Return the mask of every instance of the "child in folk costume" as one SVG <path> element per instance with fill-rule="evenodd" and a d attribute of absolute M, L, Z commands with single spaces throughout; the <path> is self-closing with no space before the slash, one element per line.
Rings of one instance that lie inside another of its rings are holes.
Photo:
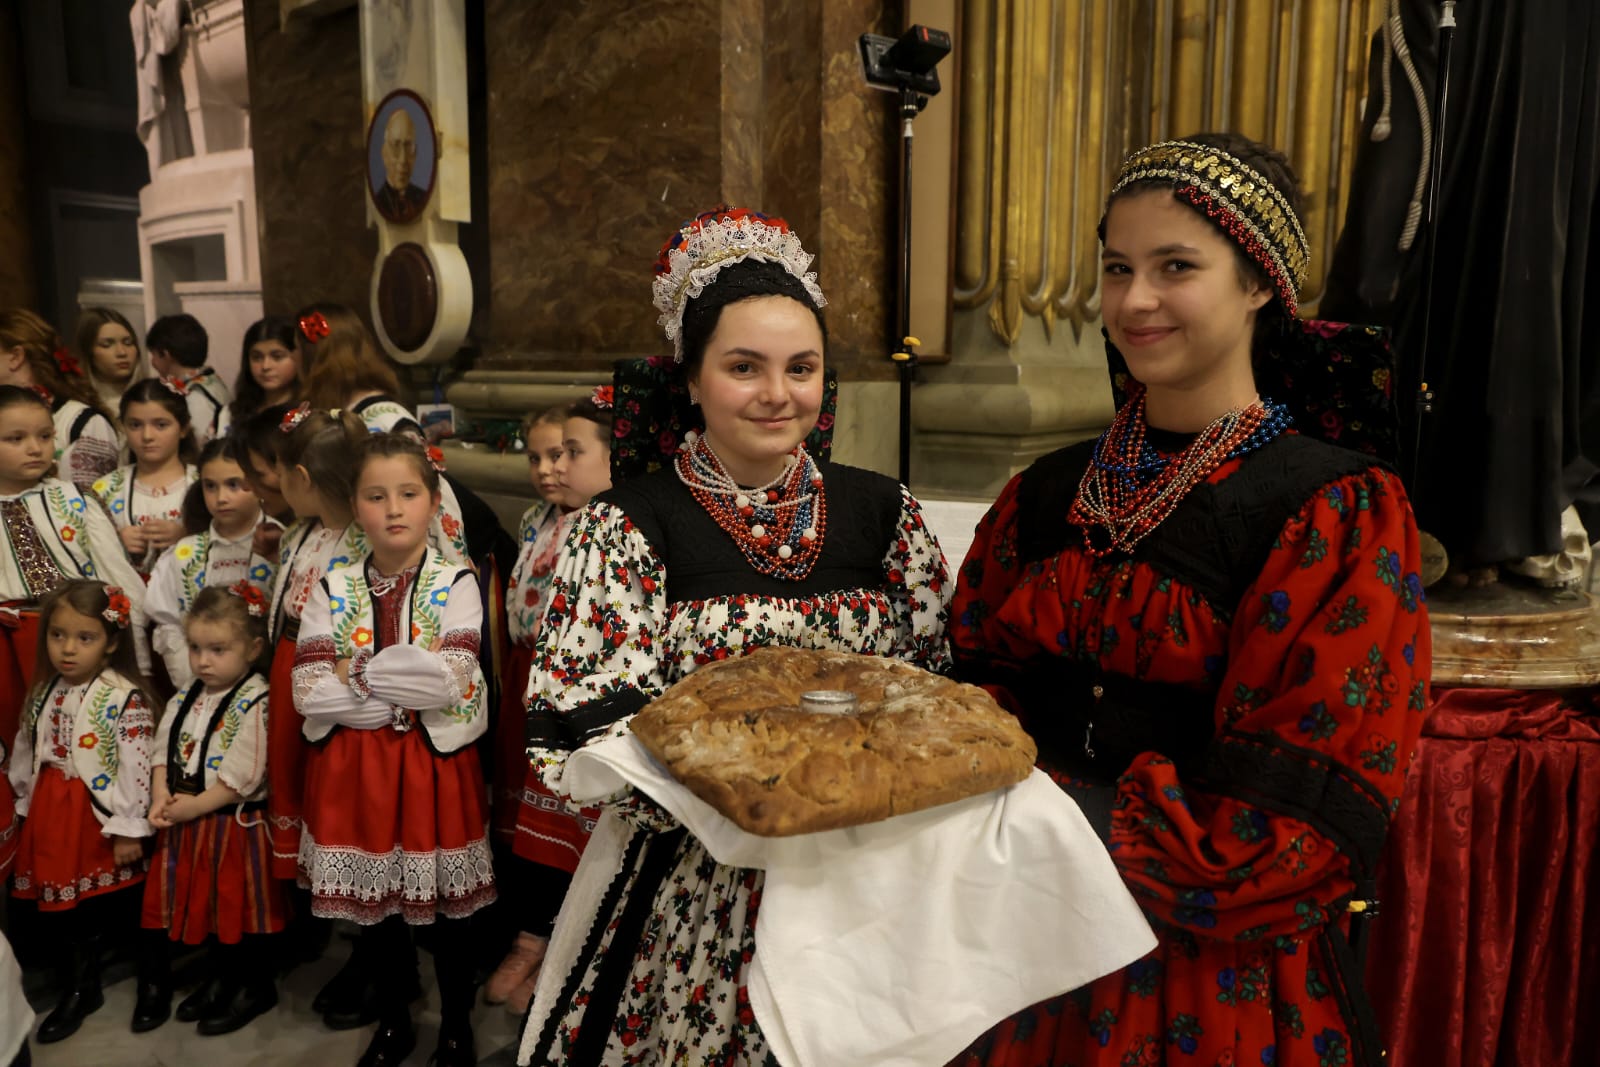
<path fill-rule="evenodd" d="M 358 418 L 349 413 L 313 412 L 303 406 L 290 411 L 281 422 L 276 472 L 279 487 L 297 519 L 283 534 L 269 617 L 269 641 L 275 643 L 270 679 L 276 692 L 289 693 L 302 611 L 311 594 L 331 569 L 360 561 L 367 553 L 365 537 L 354 520 L 351 503 L 354 490 L 351 457 L 369 436 Z M 297 875 L 305 746 L 295 708 L 285 700 L 272 719 L 269 746 L 270 785 L 268 807 L 273 843 L 274 876 L 292 881 Z"/>
<path fill-rule="evenodd" d="M 149 662 L 143 631 L 143 582 L 126 557 L 112 524 L 99 506 L 86 499 L 74 485 L 55 479 L 54 428 L 49 405 L 33 390 L 0 385 L 0 532 L 5 548 L 0 553 L 0 737 L 14 737 L 25 694 L 34 681 L 39 616 L 34 606 L 67 579 L 100 578 L 122 587 L 132 603 L 133 629 L 131 637 L 141 668 Z"/>
<path fill-rule="evenodd" d="M 124 393 L 119 411 L 134 461 L 95 481 L 90 489 L 111 517 L 127 555 L 141 575 L 148 577 L 159 555 L 183 537 L 183 499 L 198 473 L 192 463 L 196 452 L 188 407 L 177 386 L 165 379 L 148 378 L 137 383 Z"/>
<path fill-rule="evenodd" d="M 227 587 L 246 580 L 264 592 L 270 591 L 277 563 L 254 552 L 255 533 L 265 519 L 258 499 L 251 490 L 227 440 L 210 441 L 200 456 L 198 492 L 192 489 L 185 503 L 185 526 L 195 530 L 160 557 L 152 571 L 146 599 L 146 613 L 154 627 L 151 642 L 153 651 L 160 656 L 174 688 L 182 692 L 191 682 L 189 643 L 184 632 L 184 618 L 203 587 Z"/>
<path fill-rule="evenodd" d="M 427 544 L 427 521 L 438 505 L 438 476 L 421 445 L 405 434 L 372 436 L 357 461 L 355 513 L 372 547 L 370 556 L 327 575 L 306 605 L 294 667 L 294 694 L 313 749 L 307 761 L 300 876 L 318 916 L 352 919 L 368 928 L 367 955 L 379 991 L 380 1025 L 362 1063 L 399 1063 L 416 1044 L 404 988 L 411 943 L 408 925 L 438 925 L 432 945 L 442 1002 L 440 1036 L 433 1062 L 443 1067 L 476 1063 L 470 1026 L 472 961 L 462 920 L 494 900 L 495 890 L 487 836 L 484 780 L 474 742 L 486 729 L 485 685 L 478 659 L 483 608 L 470 569 L 444 560 Z"/>
<path fill-rule="evenodd" d="M 0 385 L 10 385 L 32 390 L 40 396 L 53 416 L 53 461 L 59 478 L 84 488 L 116 468 L 122 442 L 107 410 L 76 360 L 67 351 L 54 329 L 32 312 L 16 309 L 0 314 Z"/>
<path fill-rule="evenodd" d="M 547 582 L 532 581 L 531 563 L 537 544 L 555 539 L 562 517 L 570 511 L 560 486 L 560 465 L 564 463 L 563 428 L 568 404 L 563 403 L 527 417 L 522 428 L 528 456 L 530 478 L 540 498 L 524 512 L 519 525 L 519 554 L 508 579 L 505 601 L 510 648 L 502 678 L 502 693 L 494 747 L 493 786 L 493 828 L 496 846 L 510 847 L 514 837 L 527 761 L 522 749 L 526 713 L 522 698 L 532 654 L 532 642 L 546 608 Z M 500 1003 L 505 997 L 491 991 L 490 1003 Z M 492 978 L 487 989 L 498 988 Z"/>
<path fill-rule="evenodd" d="M 280 491 L 277 472 L 278 451 L 284 439 L 281 429 L 283 417 L 293 408 L 288 405 L 273 405 L 259 411 L 232 427 L 228 437 L 233 456 L 245 475 L 248 486 L 260 501 L 264 515 L 274 521 L 257 526 L 255 549 L 257 553 L 271 559 L 277 559 L 283 532 L 295 521 L 295 515 Z"/>
<path fill-rule="evenodd" d="M 509 954 L 485 984 L 485 998 L 520 1015 L 528 1009 L 555 918 L 599 811 L 592 809 L 573 812 L 543 785 L 525 755 L 526 711 L 524 701 L 536 638 L 549 608 L 549 585 L 579 509 L 611 486 L 610 454 L 612 387 L 604 385 L 587 398 L 557 410 L 561 421 L 535 423 L 528 438 L 530 462 L 539 478 L 549 518 L 536 505 L 523 516 L 524 544 L 507 590 L 508 619 L 516 646 L 504 683 L 498 752 L 507 771 L 511 795 L 496 813 L 496 831 L 510 835 L 514 856 L 509 865 L 518 881 L 517 904 L 520 927 Z M 556 442 L 553 459 L 545 445 L 552 435 Z M 540 519 L 543 528 L 530 529 Z"/>
<path fill-rule="evenodd" d="M 177 1007 L 179 1021 L 197 1021 L 200 1035 L 230 1034 L 275 1005 L 277 998 L 263 936 L 283 930 L 287 913 L 286 887 L 270 873 L 270 843 L 265 819 L 268 701 L 267 680 L 255 669 L 265 649 L 267 601 L 259 588 L 245 580 L 230 586 L 211 585 L 197 593 L 185 625 L 193 681 L 171 700 L 155 741 L 149 820 L 160 832 L 144 897 L 142 927 L 169 941 L 195 946 L 211 942 L 206 981 Z M 169 1016 L 171 992 L 164 945 L 150 954 L 151 968 L 142 976 L 132 1027 L 136 1033 L 159 1026 Z"/>
<path fill-rule="evenodd" d="M 147 817 L 151 750 L 155 728 L 131 642 L 132 604 L 123 591 L 96 581 L 76 580 L 62 586 L 42 603 L 36 670 L 39 680 L 29 693 L 10 759 L 9 776 L 22 820 L 14 871 L 13 896 L 36 902 L 42 916 L 57 926 L 62 976 L 58 1003 L 39 1028 L 38 1041 L 51 1044 L 75 1033 L 84 1018 L 104 1004 L 100 984 L 100 941 L 113 915 L 104 898 L 142 883 L 147 867 L 141 839 L 152 833 Z"/>
<path fill-rule="evenodd" d="M 232 400 L 231 390 L 214 369 L 206 364 L 210 341 L 204 327 L 191 314 L 161 316 L 147 331 L 146 344 L 152 366 L 158 374 L 177 383 L 188 406 L 196 442 L 202 446 L 214 437 L 223 436 L 228 408 Z"/>
<path fill-rule="evenodd" d="M 300 360 L 296 341 L 297 329 L 295 321 L 285 316 L 268 316 L 252 324 L 244 334 L 241 365 L 234 389 L 234 397 L 224 421 L 225 432 L 230 432 L 233 425 L 242 423 L 262 409 L 283 404 L 292 406 L 300 389 Z"/>

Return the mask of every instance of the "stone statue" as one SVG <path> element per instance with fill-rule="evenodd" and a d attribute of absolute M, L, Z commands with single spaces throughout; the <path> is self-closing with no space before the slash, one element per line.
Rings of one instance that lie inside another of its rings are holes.
<path fill-rule="evenodd" d="M 130 18 L 137 72 L 137 133 L 147 150 L 151 175 L 165 162 L 193 154 L 192 140 L 184 107 L 181 81 L 171 64 L 163 64 L 163 59 L 177 50 L 182 42 L 183 0 L 136 0 L 130 12 Z"/>

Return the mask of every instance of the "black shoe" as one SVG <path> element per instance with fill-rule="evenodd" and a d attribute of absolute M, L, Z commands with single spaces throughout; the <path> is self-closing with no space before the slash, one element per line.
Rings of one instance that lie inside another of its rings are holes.
<path fill-rule="evenodd" d="M 41 1044 L 49 1044 L 60 1041 L 77 1032 L 86 1017 L 104 1005 L 104 997 L 99 985 L 67 990 L 37 1030 L 37 1041 Z"/>
<path fill-rule="evenodd" d="M 169 983 L 141 978 L 138 984 L 137 997 L 130 1028 L 135 1033 L 144 1033 L 159 1027 L 172 1015 L 172 989 Z"/>
<path fill-rule="evenodd" d="M 269 980 L 235 988 L 217 1005 L 216 1010 L 203 1016 L 198 1023 L 197 1032 L 203 1036 L 216 1036 L 231 1033 L 240 1029 L 262 1014 L 276 1006 L 278 1000 L 275 984 Z"/>
<path fill-rule="evenodd" d="M 375 983 L 368 982 L 357 988 L 354 996 L 344 1002 L 336 1004 L 323 1013 L 324 1024 L 331 1030 L 340 1031 L 365 1027 L 378 1020 L 385 1003 L 382 991 Z M 422 997 L 423 993 L 418 977 L 414 975 L 399 993 L 399 1003 L 409 1004 Z"/>
<path fill-rule="evenodd" d="M 212 976 L 202 983 L 199 988 L 179 1002 L 174 1016 L 181 1022 L 194 1022 L 216 1011 L 226 992 L 224 980 L 219 976 Z"/>
<path fill-rule="evenodd" d="M 408 1017 L 402 1026 L 380 1026 L 357 1063 L 357 1067 L 398 1067 L 414 1050 L 416 1042 L 415 1033 Z"/>
<path fill-rule="evenodd" d="M 457 1037 L 447 1037 L 442 1035 L 429 1062 L 432 1067 L 476 1067 L 477 1061 L 472 1033 L 468 1031 Z"/>
<path fill-rule="evenodd" d="M 325 1015 L 331 1012 L 349 1013 L 359 998 L 366 981 L 366 972 L 356 955 L 352 954 L 343 966 L 318 992 L 312 1003 L 314 1012 Z"/>

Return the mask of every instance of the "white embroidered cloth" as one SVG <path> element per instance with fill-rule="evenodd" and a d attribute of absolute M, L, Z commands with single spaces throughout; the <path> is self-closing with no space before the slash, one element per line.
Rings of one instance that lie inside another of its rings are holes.
<path fill-rule="evenodd" d="M 580 803 L 602 799 L 629 785 L 649 795 L 682 822 L 720 863 L 767 871 L 749 983 L 751 1004 L 769 1045 L 783 1067 L 916 1067 L 945 1063 L 991 1026 L 1023 1007 L 1087 984 L 1136 960 L 1157 942 L 1102 845 L 1075 804 L 1040 771 L 1010 788 L 865 826 L 786 838 L 764 838 L 746 833 L 676 782 L 630 734 L 593 744 L 570 757 L 560 784 Z"/>

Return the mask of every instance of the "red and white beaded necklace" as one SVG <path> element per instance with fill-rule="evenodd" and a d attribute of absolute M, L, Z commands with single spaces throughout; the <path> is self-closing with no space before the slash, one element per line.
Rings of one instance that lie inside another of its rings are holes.
<path fill-rule="evenodd" d="M 797 446 L 785 459 L 785 468 L 779 476 L 762 486 L 742 487 L 732 478 L 703 435 L 691 431 L 673 461 L 678 477 L 717 524 L 730 535 L 746 559 L 760 574 L 798 581 L 809 575 L 821 551 L 826 522 L 826 501 L 821 473 L 802 446 Z"/>

